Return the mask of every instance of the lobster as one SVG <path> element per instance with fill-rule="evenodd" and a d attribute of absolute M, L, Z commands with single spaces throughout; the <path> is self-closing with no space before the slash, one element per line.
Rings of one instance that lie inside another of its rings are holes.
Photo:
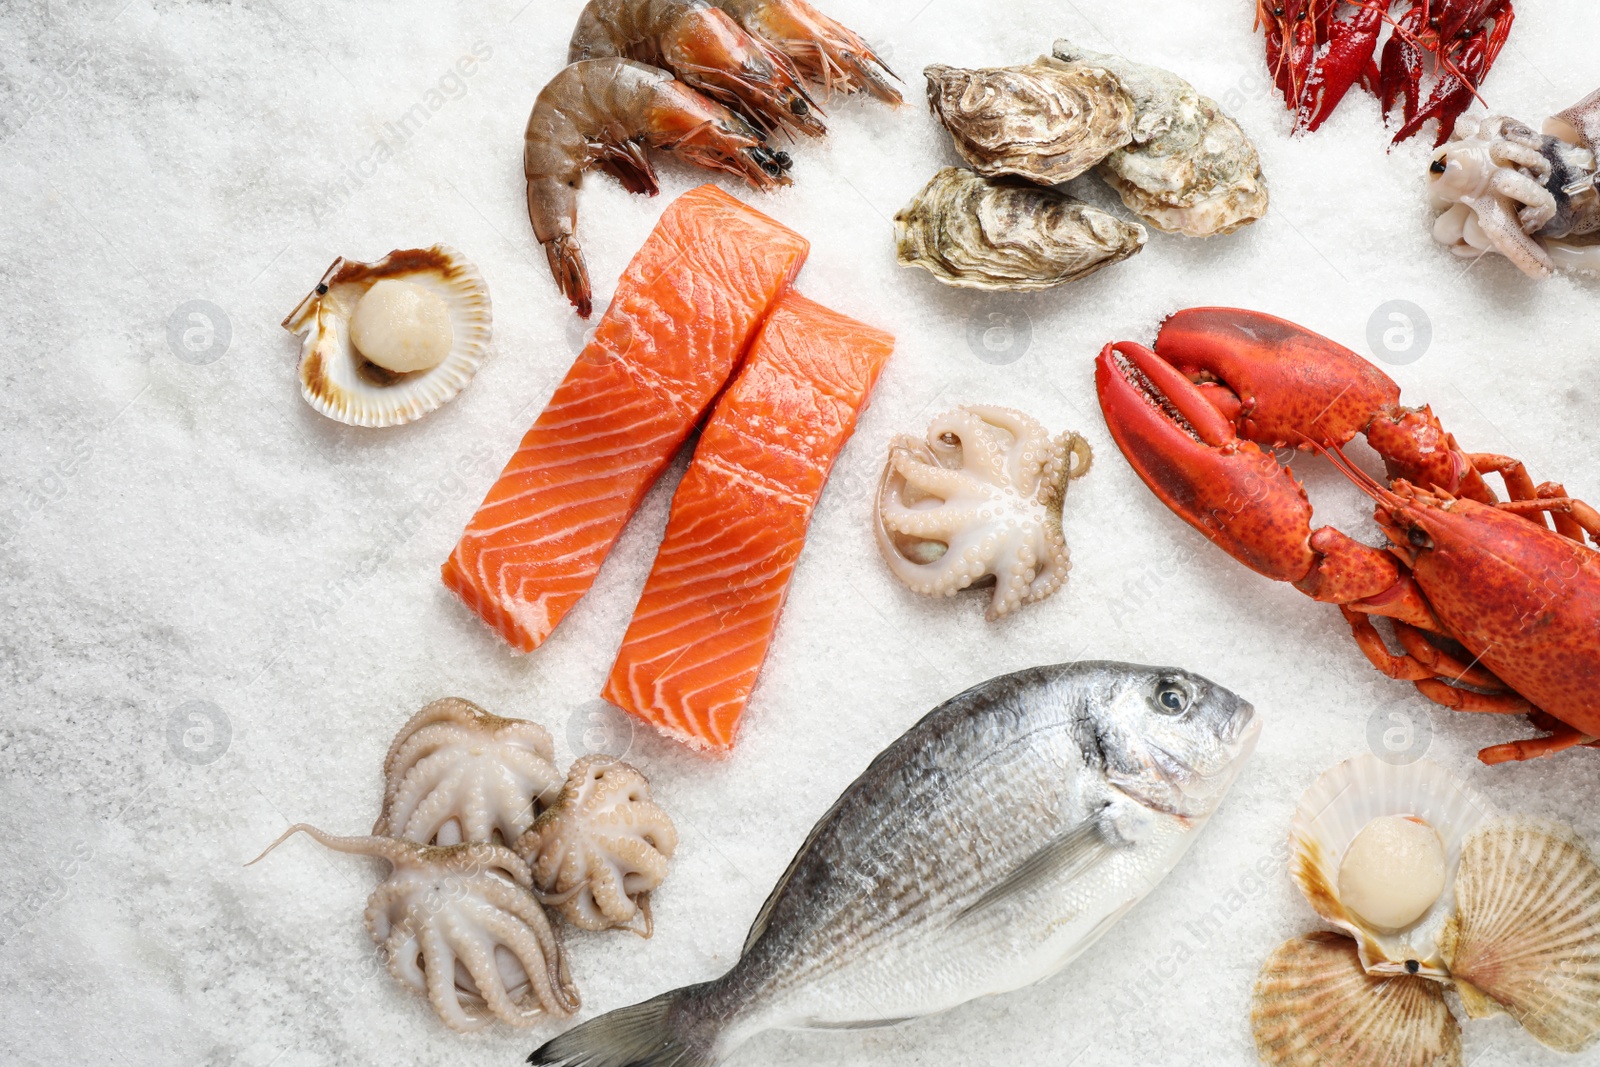
<path fill-rule="evenodd" d="M 1438 121 L 1437 145 L 1447 141 L 1459 116 L 1466 110 L 1505 43 L 1516 15 L 1511 0 L 1412 0 L 1398 20 L 1388 14 L 1397 0 L 1257 0 L 1256 27 L 1265 30 L 1267 64 L 1288 108 L 1296 113 L 1295 132 L 1316 131 L 1357 82 L 1378 96 L 1386 117 L 1400 103 L 1403 122 L 1392 141 L 1397 144 L 1415 135 L 1430 118 Z M 1425 99 L 1422 90 L 1426 55 L 1432 55 L 1436 78 Z M 1381 29 L 1385 21 L 1394 28 L 1383 48 L 1381 66 L 1375 61 Z"/>
<path fill-rule="evenodd" d="M 1108 429 L 1137 474 L 1166 506 L 1242 564 L 1340 609 L 1362 654 L 1384 675 L 1413 682 L 1423 696 L 1457 711 L 1527 715 L 1544 736 L 1495 745 L 1478 753 L 1486 764 L 1534 758 L 1577 746 L 1600 747 L 1600 550 L 1600 513 L 1553 483 L 1535 485 L 1521 462 L 1509 456 L 1464 452 L 1429 409 L 1401 406 L 1399 386 L 1372 363 L 1313 331 L 1263 313 L 1221 308 L 1178 311 L 1162 324 L 1153 349 L 1125 341 L 1106 345 L 1096 361 L 1096 388 Z M 1310 504 L 1303 487 L 1270 450 L 1287 446 L 1322 454 L 1372 500 L 1388 546 L 1375 549 L 1328 525 L 1312 530 Z M 1358 434 L 1383 458 L 1388 482 L 1380 482 L 1349 460 L 1342 448 Z M 1372 617 L 1389 617 L 1400 652 L 1392 652 Z M 1502 501 L 1484 478 L 1499 476 L 1510 499 Z"/>

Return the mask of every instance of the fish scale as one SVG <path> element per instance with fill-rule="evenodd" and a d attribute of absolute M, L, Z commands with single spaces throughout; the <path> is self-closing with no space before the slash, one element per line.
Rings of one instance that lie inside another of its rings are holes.
<path fill-rule="evenodd" d="M 851 1028 L 881 1025 L 943 1010 L 976 997 L 1014 989 L 1047 976 L 1080 954 L 1166 875 L 1202 828 L 1256 742 L 1254 709 L 1229 691 L 1185 671 L 1086 661 L 1029 670 L 984 682 L 935 709 L 880 755 L 817 823 L 757 917 L 739 960 L 725 976 L 603 1015 L 548 1043 L 530 1056 L 530 1063 L 614 1067 L 710 1067 L 755 1033 L 774 1028 Z"/>

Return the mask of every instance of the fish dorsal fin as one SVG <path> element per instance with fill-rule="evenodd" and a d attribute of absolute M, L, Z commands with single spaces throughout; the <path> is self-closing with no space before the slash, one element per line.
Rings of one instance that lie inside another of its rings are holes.
<path fill-rule="evenodd" d="M 1106 812 L 1102 811 L 1054 838 L 1026 859 L 957 915 L 954 921 L 960 922 L 1024 893 L 1049 879 L 1060 877 L 1069 878 L 1080 875 L 1110 856 L 1118 847 L 1118 835 Z"/>

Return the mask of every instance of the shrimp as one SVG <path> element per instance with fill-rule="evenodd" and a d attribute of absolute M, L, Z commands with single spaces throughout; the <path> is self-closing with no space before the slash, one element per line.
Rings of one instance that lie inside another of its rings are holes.
<path fill-rule="evenodd" d="M 826 92 L 854 93 L 862 90 L 896 107 L 903 99 L 888 79 L 900 79 L 859 35 L 813 8 L 806 0 L 708 0 L 728 14 L 748 32 L 776 47 L 810 80 L 823 86 Z"/>
<path fill-rule="evenodd" d="M 614 176 L 631 192 L 655 195 L 659 188 L 646 149 L 660 148 L 699 166 L 736 173 L 761 190 L 789 184 L 786 172 L 792 162 L 786 153 L 768 148 L 762 134 L 738 116 L 658 68 L 620 58 L 581 61 L 563 68 L 540 93 L 526 127 L 524 153 L 528 213 L 536 236 L 545 249 L 555 280 L 581 316 L 588 318 L 592 309 L 590 281 L 576 234 L 577 195 L 584 171 L 596 165 Z"/>
<path fill-rule="evenodd" d="M 782 128 L 818 137 L 827 131 L 794 66 L 786 56 L 765 41 L 751 35 L 730 16 L 705 0 L 590 0 L 582 12 L 569 44 L 568 63 L 603 57 L 623 57 L 661 67 L 677 75 L 684 82 L 732 109 L 768 134 Z"/>

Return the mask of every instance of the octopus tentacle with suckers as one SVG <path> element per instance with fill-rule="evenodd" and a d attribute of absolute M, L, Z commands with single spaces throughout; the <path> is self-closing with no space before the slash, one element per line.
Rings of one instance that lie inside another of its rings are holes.
<path fill-rule="evenodd" d="M 878 489 L 876 533 L 880 548 L 894 575 L 917 594 L 949 596 L 991 576 L 995 586 L 986 615 L 991 621 L 1055 592 L 1064 582 L 1071 563 L 1060 521 L 1067 483 L 1087 472 L 1093 456 L 1086 440 L 1074 432 L 1054 437 L 1036 420 L 1017 410 L 989 405 L 967 405 L 934 418 L 923 440 L 904 434 L 891 441 L 888 462 Z"/>
<path fill-rule="evenodd" d="M 649 938 L 653 928 L 648 895 L 663 882 L 679 838 L 670 817 L 651 798 L 648 780 L 633 766 L 603 755 L 590 755 L 575 761 L 558 797 L 516 845 L 532 866 L 534 882 L 545 900 L 576 926 L 589 931 L 623 926 Z"/>
<path fill-rule="evenodd" d="M 494 842 L 512 846 L 533 823 L 539 804 L 553 801 L 562 779 L 552 760 L 554 751 L 550 733 L 537 723 L 493 715 L 465 699 L 451 697 L 434 701 L 415 714 L 397 733 L 384 762 L 386 789 L 382 811 L 372 833 L 428 844 L 451 845 L 465 842 Z"/>
<path fill-rule="evenodd" d="M 1434 237 L 1458 255 L 1473 259 L 1493 250 L 1505 256 L 1531 277 L 1546 277 L 1559 267 L 1600 272 L 1600 189 L 1597 185 L 1597 140 L 1600 135 L 1600 95 L 1600 90 L 1545 122 L 1542 133 L 1504 115 L 1460 119 L 1451 139 L 1435 151 L 1429 174 L 1430 201 L 1442 211 L 1432 228 Z"/>
<path fill-rule="evenodd" d="M 481 843 L 433 847 L 386 837 L 338 837 L 302 823 L 289 828 L 262 856 L 299 831 L 332 849 L 384 859 L 393 866 L 389 877 L 370 895 L 365 917 L 370 936 L 384 951 L 390 973 L 402 984 L 426 996 L 444 1023 L 459 1031 L 477 1030 L 495 1018 L 516 1026 L 529 1026 L 547 1016 L 568 1017 L 581 1006 L 562 954 L 560 941 L 533 892 L 530 867 L 507 847 Z"/>

